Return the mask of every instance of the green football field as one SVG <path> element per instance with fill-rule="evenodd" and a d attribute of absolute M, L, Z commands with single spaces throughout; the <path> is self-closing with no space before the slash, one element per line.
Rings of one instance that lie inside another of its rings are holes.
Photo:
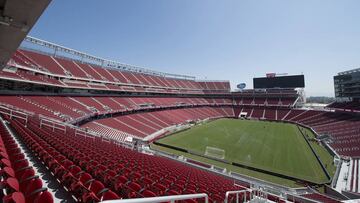
<path fill-rule="evenodd" d="M 191 129 L 174 134 L 158 140 L 158 142 L 194 151 L 198 153 L 204 154 L 207 146 L 225 150 L 225 159 L 229 161 L 239 163 L 244 165 L 293 177 L 304 180 L 320 183 L 324 183 L 329 181 L 325 173 L 296 125 L 290 124 L 273 122 L 244 120 L 228 119 L 221 119 L 195 126 Z M 325 157 L 326 161 L 331 165 L 331 156 L 325 153 L 323 147 L 316 146 L 315 152 L 320 151 L 321 157 Z M 257 172 L 247 174 L 253 176 L 260 178 L 265 176 Z M 265 179 L 272 180 L 272 178 L 266 177 L 271 175 L 266 174 Z M 282 184 L 282 181 L 277 180 L 273 182 Z M 204 157 L 199 157 L 199 161 L 204 161 Z M 190 157 L 197 159 L 195 155 Z M 232 165 L 230 169 L 235 168 Z M 221 166 L 225 166 L 222 162 Z M 275 179 L 282 179 L 276 177 Z"/>

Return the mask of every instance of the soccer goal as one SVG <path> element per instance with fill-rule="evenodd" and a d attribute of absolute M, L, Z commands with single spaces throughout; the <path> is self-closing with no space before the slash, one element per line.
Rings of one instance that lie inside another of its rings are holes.
<path fill-rule="evenodd" d="M 214 147 L 206 146 L 205 154 L 203 155 L 210 157 L 218 159 L 224 159 L 225 157 L 225 150 L 218 148 Z"/>

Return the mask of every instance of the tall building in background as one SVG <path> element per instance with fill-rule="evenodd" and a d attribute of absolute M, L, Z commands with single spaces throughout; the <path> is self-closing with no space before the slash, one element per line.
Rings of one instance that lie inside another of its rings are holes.
<path fill-rule="evenodd" d="M 356 68 L 358 69 L 349 70 L 349 71 L 340 72 L 335 76 L 334 77 L 334 81 L 335 97 L 338 98 L 344 98 L 344 99 L 348 98 L 355 99 L 359 99 L 360 97 L 360 68 Z"/>

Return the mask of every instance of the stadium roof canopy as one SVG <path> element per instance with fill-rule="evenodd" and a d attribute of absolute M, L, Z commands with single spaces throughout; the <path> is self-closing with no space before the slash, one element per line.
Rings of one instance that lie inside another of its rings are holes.
<path fill-rule="evenodd" d="M 18 47 L 40 16 L 52 0 L 0 0 L 0 70 L 4 66 Z"/>

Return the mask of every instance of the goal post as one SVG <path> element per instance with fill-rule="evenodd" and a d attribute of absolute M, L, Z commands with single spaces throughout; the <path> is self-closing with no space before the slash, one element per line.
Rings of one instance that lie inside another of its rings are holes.
<path fill-rule="evenodd" d="M 206 147 L 204 155 L 210 157 L 218 159 L 225 159 L 225 150 L 219 148 L 207 146 Z"/>

